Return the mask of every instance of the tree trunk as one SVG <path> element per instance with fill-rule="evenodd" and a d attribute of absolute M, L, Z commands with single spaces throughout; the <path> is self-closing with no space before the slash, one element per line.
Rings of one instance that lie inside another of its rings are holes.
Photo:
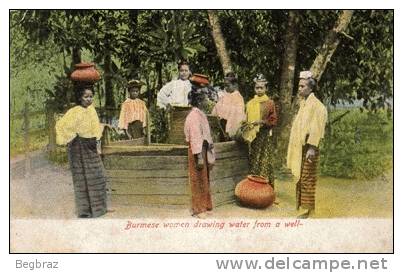
<path fill-rule="evenodd" d="M 155 81 L 150 82 L 150 92 L 151 92 L 149 96 L 151 97 L 149 107 L 154 104 L 155 99 L 156 95 L 160 90 L 161 89 L 157 89 L 157 81 L 153 80 Z"/>
<path fill-rule="evenodd" d="M 29 136 L 30 124 L 29 105 L 28 101 L 25 102 L 24 113 L 24 140 L 25 164 L 25 177 L 28 178 L 31 174 L 31 167 L 30 146 L 30 134 Z"/>
<path fill-rule="evenodd" d="M 73 47 L 72 52 L 72 59 L 70 72 L 69 72 L 68 76 L 69 78 L 72 72 L 73 72 L 75 68 L 75 64 L 77 64 L 81 63 L 81 51 L 79 47 Z M 75 86 L 74 89 L 71 93 L 70 90 L 66 90 L 66 97 L 69 98 L 70 98 L 70 103 L 73 102 L 75 102 L 75 97 L 78 91 Z"/>
<path fill-rule="evenodd" d="M 289 13 L 286 33 L 284 35 L 285 48 L 283 53 L 282 62 L 280 84 L 280 104 L 279 123 L 274 135 L 278 137 L 277 142 L 278 164 L 277 168 L 281 168 L 285 163 L 291 125 L 292 119 L 295 109 L 293 109 L 292 100 L 294 85 L 295 70 L 298 45 L 298 34 L 299 30 L 298 25 L 298 16 L 295 11 L 290 11 Z"/>
<path fill-rule="evenodd" d="M 216 11 L 208 10 L 207 13 L 208 13 L 209 21 L 212 31 L 212 36 L 215 43 L 215 44 L 220 61 L 223 69 L 224 75 L 229 72 L 232 71 L 232 66 L 230 58 L 226 48 L 225 41 L 221 31 L 221 27 L 219 21 L 218 14 L 217 16 Z"/>
<path fill-rule="evenodd" d="M 152 93 L 151 89 L 150 78 L 149 74 L 146 74 L 145 77 L 146 92 L 147 98 L 147 108 L 150 109 L 151 105 L 152 97 Z"/>
<path fill-rule="evenodd" d="M 76 47 L 74 47 L 72 51 L 72 66 L 74 70 L 74 65 L 80 63 L 81 63 L 81 52 L 80 48 Z"/>
<path fill-rule="evenodd" d="M 50 107 L 47 107 L 46 110 L 46 125 L 48 132 L 48 141 L 47 152 L 51 157 L 52 159 L 55 154 L 56 150 L 56 137 L 55 124 L 56 126 L 55 118 L 55 114 L 54 110 Z"/>
<path fill-rule="evenodd" d="M 112 74 L 111 67 L 112 60 L 110 51 L 106 49 L 104 57 L 104 78 L 105 98 L 105 109 L 114 109 L 115 107 L 115 102 L 113 92 Z"/>
<path fill-rule="evenodd" d="M 345 33 L 350 22 L 353 14 L 353 10 L 343 10 L 338 19 L 334 27 L 328 34 L 323 45 L 322 46 L 315 60 L 310 69 L 313 74 L 314 78 L 319 82 L 324 71 L 325 71 L 326 67 L 337 47 L 340 42 L 340 34 Z"/>
<path fill-rule="evenodd" d="M 158 91 L 162 88 L 163 84 L 163 79 L 162 81 L 163 76 L 162 69 L 163 66 L 161 62 L 157 62 L 156 65 L 157 80 L 157 84 L 156 88 Z"/>
<path fill-rule="evenodd" d="M 298 99 L 292 100 L 292 96 L 294 83 L 296 55 L 297 53 L 298 29 L 298 19 L 295 12 L 290 11 L 289 15 L 287 31 L 285 35 L 285 40 L 286 48 L 284 52 L 280 86 L 280 102 L 281 108 L 279 125 L 277 129 L 280 131 L 276 134 L 278 137 L 277 150 L 280 163 L 281 161 L 282 167 L 285 162 L 290 131 L 292 120 L 298 107 Z M 336 23 L 334 28 L 330 31 L 325 39 L 324 43 L 310 69 L 318 83 L 326 67 L 337 47 L 340 41 L 339 34 L 345 33 L 352 16 L 353 11 L 348 11 L 344 10 L 340 15 Z"/>
<path fill-rule="evenodd" d="M 178 16 L 178 15 L 177 11 L 173 11 L 172 14 L 172 15 L 174 30 L 173 36 L 174 36 L 175 43 L 177 47 L 175 51 L 175 55 L 177 60 L 181 60 L 185 59 L 185 61 L 188 57 L 187 54 L 183 54 L 184 44 L 183 46 L 182 32 L 181 25 L 177 22 L 181 22 L 181 16 Z"/>
<path fill-rule="evenodd" d="M 132 41 L 131 48 L 130 60 L 129 69 L 130 69 L 129 74 L 129 78 L 132 79 L 139 79 L 140 75 L 140 71 L 141 61 L 138 54 L 138 50 L 139 42 L 137 37 L 139 37 L 138 32 L 138 15 L 139 11 L 137 10 L 130 10 L 129 13 L 131 31 L 133 39 Z"/>
<path fill-rule="evenodd" d="M 156 99 L 156 94 L 159 92 L 163 85 L 163 77 L 162 70 L 163 64 L 160 62 L 156 62 L 155 67 L 156 75 L 155 79 L 156 78 L 152 85 L 150 89 L 151 89 L 148 98 L 149 96 L 149 106 L 153 105 Z"/>

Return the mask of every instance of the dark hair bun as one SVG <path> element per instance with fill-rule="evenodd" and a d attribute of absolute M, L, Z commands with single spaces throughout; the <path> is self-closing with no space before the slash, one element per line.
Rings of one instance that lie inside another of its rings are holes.
<path fill-rule="evenodd" d="M 190 66 L 191 65 L 187 62 L 189 61 L 184 60 L 180 60 L 177 64 L 178 65 L 178 69 L 180 69 L 181 66 L 184 65 Z"/>

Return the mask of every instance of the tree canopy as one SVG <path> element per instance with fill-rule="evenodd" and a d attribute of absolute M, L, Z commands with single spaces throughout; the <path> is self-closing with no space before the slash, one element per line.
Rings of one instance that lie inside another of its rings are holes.
<path fill-rule="evenodd" d="M 16 10 L 10 12 L 11 44 L 11 82 L 29 81 L 30 88 L 38 90 L 38 101 L 46 97 L 45 89 L 51 89 L 58 77 L 71 71 L 71 65 L 81 60 L 94 61 L 103 74 L 103 81 L 99 86 L 99 93 L 103 106 L 117 106 L 124 98 L 124 85 L 128 78 L 139 77 L 147 84 L 146 92 L 143 96 L 151 105 L 154 101 L 156 93 L 162 85 L 176 75 L 176 63 L 180 58 L 190 61 L 192 71 L 207 74 L 215 85 L 222 84 L 223 72 L 212 35 L 207 10 Z M 363 107 L 373 110 L 390 106 L 388 100 L 392 97 L 393 83 L 393 10 L 355 10 L 347 32 L 341 34 L 341 41 L 320 81 L 320 95 L 328 105 L 343 102 L 352 103 L 363 100 Z M 232 65 L 239 78 L 242 95 L 247 99 L 253 96 L 252 79 L 258 73 L 263 73 L 269 81 L 269 93 L 275 97 L 279 95 L 282 59 L 286 44 L 284 34 L 287 30 L 287 19 L 291 10 L 223 10 L 216 12 Z M 295 12 L 298 18 L 296 29 L 298 44 L 296 60 L 296 72 L 309 69 L 328 33 L 334 25 L 340 12 L 336 10 L 301 10 Z M 11 84 L 12 94 L 18 97 L 26 92 L 22 84 Z M 23 72 L 34 67 L 36 72 L 28 78 Z M 14 107 L 19 108 L 23 104 L 15 103 Z"/>

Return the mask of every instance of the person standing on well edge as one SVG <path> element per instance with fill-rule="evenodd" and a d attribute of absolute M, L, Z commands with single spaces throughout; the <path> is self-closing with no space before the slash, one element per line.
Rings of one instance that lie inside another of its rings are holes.
<path fill-rule="evenodd" d="M 147 124 L 147 117 L 148 111 L 145 102 L 139 99 L 140 90 L 143 83 L 139 80 L 132 80 L 128 82 L 128 90 L 129 96 L 122 105 L 120 114 L 119 119 L 119 123 L 118 127 L 124 131 L 126 136 L 130 139 L 139 138 L 144 135 L 143 131 Z"/>
<path fill-rule="evenodd" d="M 178 65 L 179 74 L 179 78 L 171 81 L 162 87 L 157 96 L 157 106 L 163 109 L 168 109 L 172 106 L 188 106 L 189 102 L 188 99 L 188 95 L 191 90 L 192 85 L 189 80 L 191 73 L 189 65 L 186 61 L 181 61 Z"/>
<path fill-rule="evenodd" d="M 220 118 L 220 123 L 222 124 L 226 134 L 228 134 L 231 138 L 235 135 L 241 124 L 246 118 L 245 111 L 245 105 L 244 100 L 242 96 L 239 91 L 237 78 L 234 72 L 228 72 L 224 78 L 225 82 L 225 91 L 222 97 L 219 98 L 217 103 L 214 107 L 211 114 Z"/>
<path fill-rule="evenodd" d="M 287 156 L 287 167 L 290 168 L 293 175 L 297 179 L 296 190 L 296 199 L 297 207 L 300 211 L 299 218 L 307 218 L 315 211 L 315 193 L 317 177 L 317 168 L 319 161 L 319 145 L 320 141 L 324 136 L 327 119 L 327 111 L 325 106 L 316 97 L 314 93 L 316 83 L 311 71 L 304 71 L 300 73 L 300 79 L 298 87 L 298 95 L 302 98 L 298 112 L 292 124 Z"/>

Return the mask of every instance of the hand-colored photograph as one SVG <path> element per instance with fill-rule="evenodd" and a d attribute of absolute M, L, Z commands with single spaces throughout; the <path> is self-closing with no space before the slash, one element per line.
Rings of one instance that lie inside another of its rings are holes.
<path fill-rule="evenodd" d="M 394 10 L 21 10 L 9 10 L 10 46 L 10 253 L 393 253 L 393 84 Z"/>

